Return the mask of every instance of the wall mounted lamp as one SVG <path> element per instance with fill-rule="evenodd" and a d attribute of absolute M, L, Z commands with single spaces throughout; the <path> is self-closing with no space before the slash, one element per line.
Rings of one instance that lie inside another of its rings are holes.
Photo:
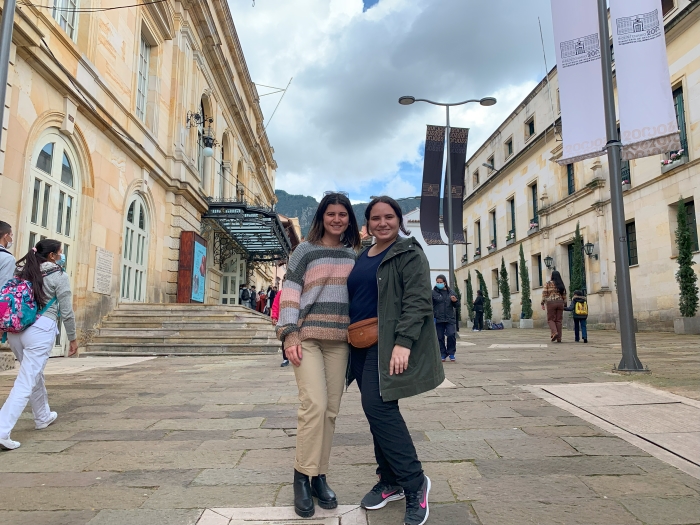
<path fill-rule="evenodd" d="M 548 270 L 554 270 L 556 269 L 554 265 L 554 260 L 551 256 L 547 256 L 544 260 L 545 266 L 546 266 Z"/>
<path fill-rule="evenodd" d="M 594 244 L 590 242 L 589 242 L 584 245 L 584 250 L 586 254 L 588 257 L 592 257 L 596 260 L 598 260 L 598 254 L 594 254 L 593 252 L 594 248 Z"/>

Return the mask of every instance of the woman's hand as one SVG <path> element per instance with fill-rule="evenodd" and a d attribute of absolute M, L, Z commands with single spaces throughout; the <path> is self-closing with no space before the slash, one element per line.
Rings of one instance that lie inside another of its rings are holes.
<path fill-rule="evenodd" d="M 397 345 L 395 345 L 393 349 L 392 356 L 390 362 L 390 368 L 389 373 L 390 375 L 403 373 L 408 367 L 409 358 L 410 354 L 410 349 Z"/>
<path fill-rule="evenodd" d="M 454 302 L 458 302 L 456 301 L 458 300 L 456 296 L 452 295 L 451 298 L 451 300 L 454 304 Z"/>
<path fill-rule="evenodd" d="M 69 348 L 68 357 L 71 357 L 77 354 L 78 350 L 78 344 L 77 339 L 69 342 Z"/>
<path fill-rule="evenodd" d="M 299 367 L 301 365 L 302 357 L 302 349 L 301 345 L 294 345 L 296 346 L 291 346 L 286 349 L 285 352 L 286 357 L 295 367 Z"/>

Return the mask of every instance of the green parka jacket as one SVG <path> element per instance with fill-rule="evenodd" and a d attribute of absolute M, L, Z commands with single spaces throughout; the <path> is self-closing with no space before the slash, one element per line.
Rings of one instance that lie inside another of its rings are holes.
<path fill-rule="evenodd" d="M 378 298 L 378 347 L 380 378 L 380 393 L 384 401 L 392 401 L 430 391 L 440 385 L 445 379 L 433 317 L 432 292 L 429 264 L 422 248 L 414 237 L 398 239 L 385 256 L 377 272 Z M 408 367 L 402 374 L 389 375 L 389 365 L 395 344 L 411 349 Z M 355 378 L 348 372 L 348 385 Z"/>

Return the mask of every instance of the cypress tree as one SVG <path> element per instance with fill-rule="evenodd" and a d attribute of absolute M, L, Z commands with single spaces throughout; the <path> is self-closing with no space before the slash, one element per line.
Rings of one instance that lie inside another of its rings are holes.
<path fill-rule="evenodd" d="M 583 290 L 584 286 L 584 271 L 583 248 L 583 240 L 580 231 L 579 223 L 577 222 L 574 239 L 572 269 L 570 279 L 570 284 L 569 291 L 572 296 L 575 290 Z"/>
<path fill-rule="evenodd" d="M 479 288 L 482 292 L 483 296 L 484 318 L 486 320 L 492 320 L 492 310 L 491 303 L 487 288 L 482 274 L 477 270 L 475 270 L 476 272 L 479 284 Z"/>
<path fill-rule="evenodd" d="M 688 225 L 685 204 L 682 198 L 678 205 L 677 220 L 678 225 L 675 233 L 678 252 L 677 262 L 679 267 L 676 277 L 680 289 L 679 304 L 680 312 L 683 317 L 692 317 L 696 314 L 698 307 L 698 295 L 697 276 L 692 267 L 695 263 L 692 259 L 692 242 L 691 231 Z"/>
<path fill-rule="evenodd" d="M 474 320 L 473 302 L 474 300 L 473 293 L 473 289 L 471 279 L 471 273 L 469 270 L 468 277 L 466 287 L 466 303 L 468 311 L 468 315 L 471 322 L 475 321 Z"/>
<path fill-rule="evenodd" d="M 508 275 L 503 256 L 500 273 L 499 286 L 502 297 L 502 320 L 511 320 L 511 294 L 508 279 Z"/>
<path fill-rule="evenodd" d="M 520 248 L 520 269 L 519 267 L 521 282 L 521 291 L 522 311 L 524 319 L 531 319 L 533 314 L 531 298 L 530 281 L 529 274 L 525 260 L 523 246 L 521 243 Z"/>

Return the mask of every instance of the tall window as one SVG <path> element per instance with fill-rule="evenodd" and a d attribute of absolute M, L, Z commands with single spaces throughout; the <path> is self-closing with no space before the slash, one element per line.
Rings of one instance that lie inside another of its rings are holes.
<path fill-rule="evenodd" d="M 52 17 L 58 22 L 61 27 L 68 35 L 71 39 L 75 38 L 76 29 L 78 17 L 77 16 L 78 0 L 53 0 Z"/>
<path fill-rule="evenodd" d="M 508 158 L 513 154 L 513 141 L 511 137 L 505 144 L 505 157 Z"/>
<path fill-rule="evenodd" d="M 528 120 L 525 124 L 525 136 L 527 140 L 535 134 L 535 126 L 534 115 L 532 118 Z"/>
<path fill-rule="evenodd" d="M 136 104 L 136 112 L 137 116 L 140 120 L 145 121 L 146 115 L 146 106 L 148 90 L 148 82 L 150 62 L 151 47 L 144 37 L 145 36 L 141 35 L 139 56 L 138 69 L 137 95 Z"/>
<path fill-rule="evenodd" d="M 681 87 L 673 91 L 673 96 L 677 121 L 680 133 L 681 148 L 686 156 L 688 156 L 688 147 L 687 140 L 686 121 L 684 107 L 684 101 L 683 88 Z"/>
<path fill-rule="evenodd" d="M 495 157 L 496 156 L 492 155 L 487 159 L 487 164 L 490 164 L 488 165 L 494 167 L 492 168 L 488 168 L 488 173 L 489 175 L 495 171 Z"/>
<path fill-rule="evenodd" d="M 519 286 L 519 266 L 517 262 L 515 263 L 511 263 L 510 268 L 511 266 L 511 282 L 515 283 L 514 284 L 514 288 L 513 290 L 514 292 L 518 292 L 520 291 Z"/>
<path fill-rule="evenodd" d="M 533 214 L 532 222 L 538 224 L 538 193 L 537 182 L 530 187 L 531 193 L 531 202 Z"/>
<path fill-rule="evenodd" d="M 477 169 L 473 174 L 473 188 L 476 188 L 479 184 L 479 170 Z"/>
<path fill-rule="evenodd" d="M 125 224 L 123 244 L 120 295 L 122 301 L 144 302 L 146 295 L 146 272 L 148 265 L 148 232 L 149 228 L 147 210 L 143 199 L 136 194 L 130 201 L 128 206 Z"/>
<path fill-rule="evenodd" d="M 636 237 L 636 227 L 635 222 L 631 222 L 626 224 L 627 247 L 628 251 L 628 260 L 630 266 L 638 264 L 637 240 Z"/>
<path fill-rule="evenodd" d="M 509 233 L 515 234 L 516 228 L 515 203 L 515 199 L 513 198 L 509 200 L 510 220 L 510 231 Z"/>
<path fill-rule="evenodd" d="M 541 287 L 543 286 L 543 272 L 542 255 L 538 253 L 537 258 L 537 272 L 538 286 Z"/>
<path fill-rule="evenodd" d="M 664 17 L 668 12 L 670 12 L 675 6 L 675 0 L 662 0 L 662 9 Z"/>
<path fill-rule="evenodd" d="M 475 237 L 476 235 L 475 244 L 480 254 L 481 250 L 481 225 L 479 220 L 475 224 Z"/>
<path fill-rule="evenodd" d="M 698 241 L 698 234 L 696 218 L 695 212 L 694 201 L 685 202 L 685 206 L 687 218 L 687 223 L 691 233 L 692 251 L 699 251 L 700 249 Z"/>
<path fill-rule="evenodd" d="M 498 269 L 494 269 L 493 271 L 492 269 L 492 297 L 494 298 L 498 297 L 500 293 L 499 280 L 499 271 Z"/>
<path fill-rule="evenodd" d="M 568 164 L 566 167 L 567 178 L 568 194 L 570 195 L 575 192 L 575 177 L 574 164 Z"/>
<path fill-rule="evenodd" d="M 495 210 L 491 212 L 490 213 L 491 222 L 492 234 L 492 243 L 494 247 L 497 246 L 497 237 L 496 216 L 496 212 Z"/>

